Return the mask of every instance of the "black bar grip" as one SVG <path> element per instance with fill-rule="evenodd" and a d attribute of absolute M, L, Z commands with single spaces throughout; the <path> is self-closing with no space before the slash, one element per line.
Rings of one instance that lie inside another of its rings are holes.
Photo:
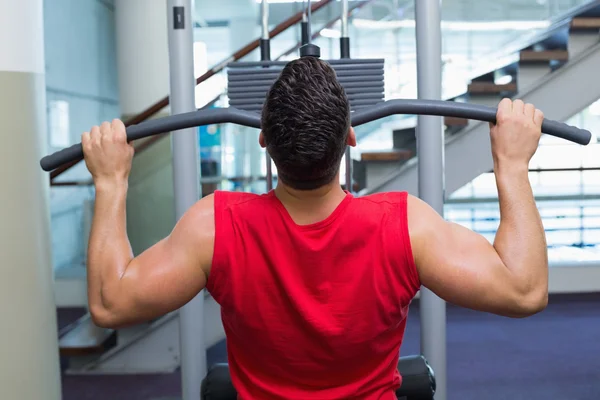
<path fill-rule="evenodd" d="M 309 29 L 308 22 L 303 22 L 305 21 L 301 22 L 301 45 L 305 45 L 309 43 Z"/>
<path fill-rule="evenodd" d="M 352 116 L 352 125 L 354 127 L 395 114 L 430 115 L 464 118 L 474 120 L 484 121 L 495 123 L 496 121 L 497 108 L 493 107 L 451 101 L 431 100 L 391 100 L 354 112 Z M 572 126 L 559 122 L 545 119 L 542 124 L 542 132 L 554 136 L 568 140 L 582 145 L 586 145 L 590 143 L 592 135 L 590 131 Z"/>
<path fill-rule="evenodd" d="M 260 115 L 256 113 L 241 110 L 231 108 L 220 108 L 199 110 L 147 121 L 127 127 L 127 135 L 128 141 L 131 141 L 158 134 L 199 126 L 224 123 L 233 123 L 239 125 L 256 128 L 260 128 Z M 79 143 L 56 152 L 41 159 L 40 164 L 44 171 L 51 171 L 59 167 L 72 161 L 83 159 L 83 149 L 81 143 Z"/>
<path fill-rule="evenodd" d="M 260 43 L 261 61 L 270 61 L 271 57 L 270 40 L 271 39 L 260 39 Z"/>
<path fill-rule="evenodd" d="M 347 37 L 341 37 L 340 40 L 340 57 L 343 59 L 349 59 L 350 57 L 350 39 Z"/>

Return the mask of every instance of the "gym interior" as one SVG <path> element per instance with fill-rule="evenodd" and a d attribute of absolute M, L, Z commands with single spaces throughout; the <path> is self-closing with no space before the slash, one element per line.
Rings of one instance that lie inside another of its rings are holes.
<path fill-rule="evenodd" d="M 403 374 L 415 376 L 413 392 L 398 393 L 398 398 L 439 400 L 550 399 L 588 400 L 600 398 L 600 162 L 598 139 L 600 123 L 600 1 L 580 0 L 216 0 L 0 0 L 0 119 L 4 126 L 0 176 L 1 329 L 0 399 L 25 400 L 189 400 L 206 398 L 204 376 L 228 360 L 219 305 L 205 292 L 182 310 L 124 330 L 96 327 L 87 309 L 86 256 L 95 195 L 92 178 L 75 151 L 40 169 L 40 159 L 81 143 L 81 134 L 97 124 L 120 117 L 129 127 L 145 128 L 136 143 L 127 201 L 127 232 L 136 255 L 169 234 L 178 218 L 195 200 L 219 190 L 264 193 L 277 185 L 277 170 L 258 143 L 260 111 L 267 87 L 256 84 L 273 78 L 286 62 L 298 58 L 302 50 L 318 48 L 321 58 L 330 61 L 347 84 L 356 119 L 357 147 L 347 151 L 341 165 L 340 185 L 357 196 L 388 191 L 406 191 L 427 201 L 444 217 L 493 240 L 499 223 L 499 206 L 490 147 L 488 110 L 506 96 L 535 104 L 550 120 L 581 128 L 575 133 L 559 127 L 543 136 L 528 172 L 546 233 L 549 262 L 549 304 L 543 312 L 526 319 L 511 319 L 463 309 L 420 292 L 411 305 L 399 367 Z M 422 152 L 417 150 L 418 125 L 440 129 L 439 139 Z M 420 99 L 456 104 L 427 119 Z M 197 120 L 181 124 L 169 117 L 198 109 Z M 387 112 L 369 116 L 368 108 L 388 103 Z M 157 126 L 157 121 L 172 121 L 169 130 Z M 233 109 L 241 114 L 220 113 L 219 109 Z"/>

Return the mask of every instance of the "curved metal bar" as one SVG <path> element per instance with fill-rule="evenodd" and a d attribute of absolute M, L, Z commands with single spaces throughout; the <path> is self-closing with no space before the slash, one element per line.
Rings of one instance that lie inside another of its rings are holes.
<path fill-rule="evenodd" d="M 368 108 L 357 111 L 352 115 L 352 125 L 357 126 L 396 114 L 429 115 L 464 118 L 495 123 L 496 121 L 497 108 L 487 106 L 449 101 L 429 100 L 391 100 Z M 568 140 L 582 145 L 586 145 L 590 143 L 592 135 L 590 131 L 582 129 L 559 122 L 545 119 L 542 125 L 542 132 L 554 136 Z"/>
<path fill-rule="evenodd" d="M 223 123 L 233 123 L 239 125 L 257 128 L 260 128 L 260 116 L 256 113 L 244 111 L 233 108 L 216 108 L 175 115 L 153 120 L 149 120 L 127 128 L 127 135 L 128 141 L 131 141 L 154 135 L 183 129 L 198 126 Z M 83 157 L 83 149 L 81 143 L 79 143 L 59 151 L 41 159 L 40 164 L 44 171 L 51 171 L 59 167 L 64 164 Z"/>
<path fill-rule="evenodd" d="M 370 107 L 358 110 L 352 114 L 352 126 L 358 126 L 396 114 L 429 115 L 456 117 L 495 123 L 497 109 L 494 107 L 449 101 L 429 100 L 390 100 Z M 223 123 L 230 123 L 260 129 L 260 114 L 253 112 L 245 111 L 231 107 L 227 108 L 207 109 L 147 121 L 127 128 L 128 141 L 131 141 L 158 134 L 199 126 Z M 542 125 L 542 132 L 583 145 L 590 144 L 592 136 L 590 131 L 572 126 L 559 122 L 545 119 Z M 51 171 L 65 164 L 82 157 L 84 152 L 80 143 L 74 145 L 42 158 L 40 164 L 44 171 Z"/>

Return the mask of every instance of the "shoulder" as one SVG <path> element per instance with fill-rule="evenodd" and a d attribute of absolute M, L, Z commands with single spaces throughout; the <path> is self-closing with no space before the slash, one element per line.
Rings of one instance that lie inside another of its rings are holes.
<path fill-rule="evenodd" d="M 244 192 L 239 192 L 225 191 L 217 190 L 212 196 L 213 198 L 212 203 L 214 207 L 220 209 L 224 209 L 242 205 L 253 202 L 264 200 L 268 195 L 268 194 L 261 195 L 257 194 Z"/>
<path fill-rule="evenodd" d="M 357 199 L 365 203 L 376 204 L 405 204 L 407 201 L 407 197 L 409 196 L 407 192 L 382 192 L 359 197 Z"/>
<path fill-rule="evenodd" d="M 448 234 L 448 224 L 442 216 L 430 205 L 416 196 L 408 195 L 406 200 L 407 206 L 407 222 L 411 239 L 415 245 L 420 242 L 427 243 L 432 236 Z"/>
<path fill-rule="evenodd" d="M 368 204 L 389 207 L 403 219 L 408 226 L 411 237 L 414 236 L 426 236 L 430 230 L 444 222 L 443 218 L 428 204 L 416 196 L 411 195 L 406 192 L 383 192 L 357 198 Z"/>
<path fill-rule="evenodd" d="M 212 194 L 204 197 L 195 203 L 188 209 L 177 223 L 176 227 L 178 226 L 188 231 L 194 232 L 199 230 L 193 228 L 201 226 L 213 232 L 214 232 L 215 197 L 216 195 Z"/>
<path fill-rule="evenodd" d="M 263 198 L 264 196 L 250 193 L 240 192 L 216 191 L 217 192 L 204 197 L 195 203 L 185 214 L 182 220 L 186 220 L 192 223 L 204 223 L 205 226 L 208 220 L 213 220 L 216 212 L 249 203 Z"/>

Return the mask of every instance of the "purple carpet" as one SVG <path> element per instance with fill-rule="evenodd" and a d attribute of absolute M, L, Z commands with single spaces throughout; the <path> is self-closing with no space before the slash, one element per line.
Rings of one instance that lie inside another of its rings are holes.
<path fill-rule="evenodd" d="M 546 400 L 551 399 L 580 400 L 600 399 L 600 295 L 561 296 L 552 298 L 548 307 L 543 313 L 527 319 L 514 320 L 449 306 L 447 315 L 448 377 L 448 400 Z M 175 400 L 180 394 L 180 373 L 164 375 L 114 376 L 63 376 L 63 400 Z M 418 301 L 412 307 L 402 352 L 403 356 L 419 353 L 419 318 Z M 225 343 L 220 343 L 208 351 L 208 364 L 226 361 Z"/>

